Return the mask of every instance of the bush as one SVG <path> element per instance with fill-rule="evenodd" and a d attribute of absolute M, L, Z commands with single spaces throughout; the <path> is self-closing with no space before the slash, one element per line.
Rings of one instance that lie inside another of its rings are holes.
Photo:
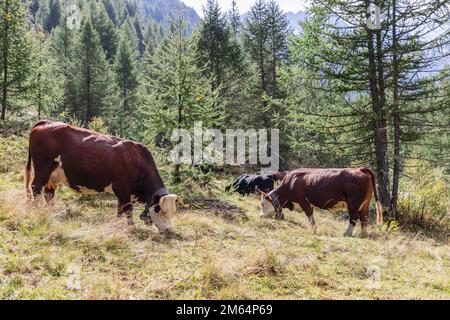
<path fill-rule="evenodd" d="M 19 136 L 12 135 L 8 137 L 0 137 L 0 173 L 15 173 L 22 172 L 24 169 L 26 164 L 28 153 L 28 142 L 27 138 Z"/>
<path fill-rule="evenodd" d="M 450 184 L 442 169 L 432 168 L 427 162 L 414 160 L 407 163 L 407 169 L 404 174 L 405 178 L 401 179 L 401 186 L 398 205 L 399 219 L 402 226 L 416 231 L 419 229 L 425 233 L 432 233 L 447 239 L 450 228 Z"/>

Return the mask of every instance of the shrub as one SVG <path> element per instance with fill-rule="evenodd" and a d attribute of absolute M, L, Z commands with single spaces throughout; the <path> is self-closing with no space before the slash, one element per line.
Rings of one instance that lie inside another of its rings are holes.
<path fill-rule="evenodd" d="M 0 137 L 0 173 L 16 173 L 21 172 L 24 170 L 27 159 L 28 153 L 28 142 L 25 137 L 12 135 L 8 137 Z"/>
<path fill-rule="evenodd" d="M 427 162 L 415 160 L 407 163 L 407 169 L 404 173 L 405 177 L 401 182 L 401 189 L 398 206 L 399 220 L 402 226 L 416 231 L 419 229 L 425 233 L 432 233 L 444 238 L 448 237 L 450 226 L 450 184 L 442 169 L 432 168 Z"/>

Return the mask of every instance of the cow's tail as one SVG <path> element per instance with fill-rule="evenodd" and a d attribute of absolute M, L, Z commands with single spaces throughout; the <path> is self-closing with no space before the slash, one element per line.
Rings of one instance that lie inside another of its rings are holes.
<path fill-rule="evenodd" d="M 24 172 L 25 189 L 26 189 L 28 199 L 32 200 L 32 194 L 30 185 L 31 181 L 32 171 L 32 160 L 30 150 L 28 152 L 28 159 Z"/>
<path fill-rule="evenodd" d="M 362 171 L 367 174 L 371 177 L 371 181 L 373 189 L 375 201 L 376 201 L 377 221 L 377 225 L 382 225 L 383 223 L 383 215 L 382 206 L 379 200 L 378 194 L 376 186 L 375 176 L 372 170 L 368 168 L 363 168 Z"/>

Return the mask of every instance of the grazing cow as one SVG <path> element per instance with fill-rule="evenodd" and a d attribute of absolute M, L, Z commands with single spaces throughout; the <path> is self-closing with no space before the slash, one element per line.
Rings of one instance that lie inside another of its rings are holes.
<path fill-rule="evenodd" d="M 264 192 L 268 192 L 274 189 L 274 182 L 282 179 L 287 174 L 283 172 L 278 172 L 275 174 L 257 176 L 259 175 L 253 175 L 245 174 L 240 176 L 232 183 L 225 187 L 225 191 L 233 190 L 239 193 L 243 196 L 256 192 L 258 189 Z"/>
<path fill-rule="evenodd" d="M 132 214 L 132 202 L 137 201 L 145 204 L 145 210 L 139 217 L 148 224 L 154 223 L 160 232 L 172 231 L 171 221 L 176 212 L 176 202 L 182 199 L 176 195 L 168 193 L 160 176 L 150 151 L 143 145 L 136 142 L 121 139 L 89 130 L 75 127 L 64 123 L 47 121 L 40 121 L 32 129 L 29 140 L 29 154 L 25 172 L 25 183 L 28 196 L 31 200 L 31 190 L 35 199 L 39 198 L 44 188 L 44 195 L 47 202 L 52 200 L 58 185 L 64 184 L 79 193 L 94 193 L 107 192 L 112 193 L 118 198 L 118 216 L 126 215 L 129 224 L 133 225 Z M 34 177 L 30 187 L 30 182 L 34 172 Z"/>
<path fill-rule="evenodd" d="M 275 213 L 277 218 L 283 218 L 282 209 L 287 208 L 291 210 L 303 211 L 307 216 L 314 231 L 316 227 L 313 215 L 313 207 L 328 210 L 348 209 L 350 217 L 350 222 L 347 230 L 344 236 L 352 236 L 354 227 L 358 218 L 361 220 L 362 231 L 362 235 L 366 235 L 366 229 L 368 221 L 368 210 L 373 192 L 376 201 L 377 209 L 377 224 L 382 224 L 382 209 L 377 194 L 375 183 L 375 178 L 373 172 L 367 168 L 359 168 L 357 169 L 298 169 L 287 174 L 279 187 L 269 193 L 261 192 L 261 208 L 260 217 L 273 216 Z"/>

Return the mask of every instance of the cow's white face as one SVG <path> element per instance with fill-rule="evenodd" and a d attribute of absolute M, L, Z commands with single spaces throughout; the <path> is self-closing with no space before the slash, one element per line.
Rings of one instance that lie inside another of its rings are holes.
<path fill-rule="evenodd" d="M 156 226 L 161 233 L 170 232 L 173 230 L 171 222 L 177 210 L 176 203 L 179 198 L 178 196 L 173 194 L 169 194 L 160 198 L 159 204 L 150 207 L 149 212 L 152 221 Z"/>
<path fill-rule="evenodd" d="M 273 216 L 276 212 L 275 208 L 270 200 L 269 196 L 265 195 L 261 195 L 260 205 L 261 207 L 260 214 L 260 218 L 269 217 Z"/>

